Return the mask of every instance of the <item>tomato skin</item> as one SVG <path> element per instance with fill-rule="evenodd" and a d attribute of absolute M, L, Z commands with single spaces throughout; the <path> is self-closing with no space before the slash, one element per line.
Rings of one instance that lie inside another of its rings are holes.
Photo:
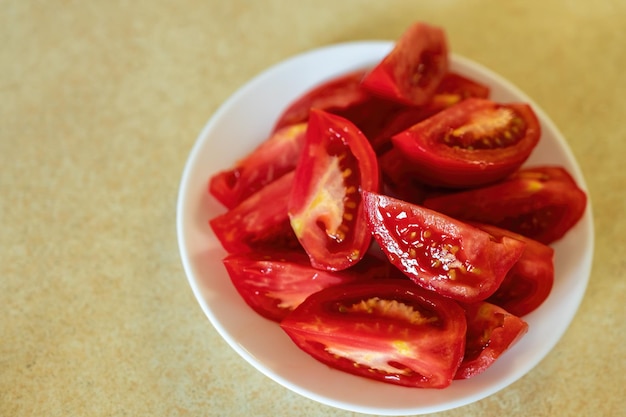
<path fill-rule="evenodd" d="M 370 129 L 366 134 L 371 141 L 372 145 L 380 156 L 391 148 L 391 137 L 403 131 L 437 113 L 468 98 L 487 98 L 490 92 L 489 87 L 467 78 L 453 72 L 447 72 L 431 99 L 422 106 L 404 106 L 387 113 L 385 118 L 379 123 L 383 126 L 376 130 Z"/>
<path fill-rule="evenodd" d="M 412 162 L 419 179 L 431 185 L 454 188 L 476 187 L 501 180 L 513 173 L 525 162 L 539 141 L 541 130 L 537 117 L 529 106 L 523 103 L 499 104 L 487 99 L 469 98 L 422 121 L 392 137 L 392 143 L 406 158 Z"/>
<path fill-rule="evenodd" d="M 310 295 L 326 287 L 348 283 L 363 279 L 363 275 L 358 271 L 323 271 L 312 267 L 306 254 L 301 251 L 266 251 L 262 252 L 232 254 L 226 257 L 223 261 L 233 284 L 246 303 L 255 311 L 262 316 L 274 321 L 279 322 L 283 319 L 305 299 Z"/>
<path fill-rule="evenodd" d="M 554 281 L 554 249 L 542 243 L 510 231 L 491 225 L 476 223 L 471 224 L 497 237 L 506 236 L 522 241 L 526 244 L 524 251 L 519 259 L 507 274 L 497 291 L 485 301 L 496 305 L 519 317 L 523 317 L 538 308 L 550 294 Z"/>
<path fill-rule="evenodd" d="M 437 88 L 435 93 L 426 106 L 431 110 L 433 114 L 469 98 L 488 98 L 490 94 L 490 90 L 489 86 L 483 84 L 454 72 L 447 72 Z"/>
<path fill-rule="evenodd" d="M 268 247 L 277 248 L 298 248 L 299 244 L 291 228 L 287 211 L 288 197 L 294 181 L 295 171 L 292 171 L 264 187 L 243 201 L 234 208 L 222 214 L 215 217 L 209 221 L 210 226 L 225 250 L 229 253 L 241 253 Z"/>
<path fill-rule="evenodd" d="M 444 194 L 427 198 L 423 202 L 424 206 L 462 220 L 491 224 L 538 241 L 547 245 L 563 237 L 580 219 L 584 213 L 587 202 L 587 195 L 575 182 L 563 167 L 549 166 L 524 168 L 498 183 L 474 189 Z"/>
<path fill-rule="evenodd" d="M 448 50 L 445 32 L 440 28 L 419 22 L 413 24 L 403 33 L 390 53 L 369 72 L 362 82 L 363 88 L 376 95 L 407 105 L 418 106 L 427 103 L 434 93 L 437 87 L 448 71 Z"/>
<path fill-rule="evenodd" d="M 484 300 L 495 292 L 524 250 L 524 243 L 506 236 L 497 238 L 482 230 L 434 211 L 384 195 L 366 192 L 364 198 L 369 228 L 374 237 L 391 262 L 417 284 L 444 296 L 468 303 Z"/>
<path fill-rule="evenodd" d="M 358 70 L 331 79 L 322 83 L 306 92 L 291 103 L 288 106 L 279 117 L 275 125 L 274 132 L 286 126 L 304 122 L 308 121 L 310 109 L 313 108 L 326 111 L 334 114 L 341 111 L 366 101 L 372 96 L 361 87 L 361 82 L 367 71 L 365 70 Z"/>
<path fill-rule="evenodd" d="M 419 176 L 415 174 L 413 164 L 405 158 L 398 149 L 392 148 L 379 156 L 379 164 L 382 174 L 383 183 L 386 188 L 388 194 L 401 200 L 415 204 L 420 204 L 429 196 L 439 189 L 428 185 L 419 180 Z"/>
<path fill-rule="evenodd" d="M 288 212 L 291 224 L 296 236 L 308 254 L 314 267 L 330 270 L 342 270 L 354 265 L 364 256 L 371 242 L 371 236 L 365 226 L 365 216 L 361 202 L 360 190 L 377 191 L 379 186 L 379 174 L 376 156 L 365 136 L 347 119 L 312 108 L 310 115 L 306 137 L 305 147 L 295 172 L 294 185 L 288 198 Z"/>
<path fill-rule="evenodd" d="M 444 388 L 449 386 L 461 361 L 465 347 L 466 322 L 463 309 L 455 302 L 423 289 L 408 280 L 385 280 L 357 283 L 330 287 L 310 296 L 281 322 L 281 326 L 298 347 L 316 359 L 332 367 L 352 374 L 402 386 L 424 388 Z"/>
<path fill-rule="evenodd" d="M 467 322 L 466 346 L 463 360 L 458 369 L 454 379 L 468 379 L 485 371 L 508 349 L 518 341 L 528 330 L 528 324 L 520 318 L 493 304 L 486 302 L 481 302 L 464 306 Z"/>
<path fill-rule="evenodd" d="M 303 146 L 306 129 L 306 124 L 302 123 L 281 129 L 273 134 L 243 159 L 239 161 L 232 167 L 214 174 L 209 181 L 209 193 L 229 209 L 233 208 L 252 194 L 271 182 L 294 169 Z"/>

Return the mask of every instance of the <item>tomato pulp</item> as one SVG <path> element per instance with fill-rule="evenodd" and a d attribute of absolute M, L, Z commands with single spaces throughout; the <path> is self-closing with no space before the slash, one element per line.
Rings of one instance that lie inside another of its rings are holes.
<path fill-rule="evenodd" d="M 504 236 L 499 238 L 477 228 L 431 210 L 383 195 L 368 192 L 363 194 L 367 214 L 368 226 L 372 234 L 391 262 L 417 284 L 445 296 L 468 303 L 483 300 L 495 292 L 508 272 L 521 256 L 525 246 L 524 242 Z"/>
<path fill-rule="evenodd" d="M 281 322 L 281 326 L 297 346 L 318 360 L 332 367 L 357 375 L 398 385 L 425 388 L 444 388 L 450 384 L 462 359 L 465 346 L 466 321 L 462 307 L 453 301 L 429 291 L 424 290 L 408 280 L 387 280 L 350 284 L 331 287 L 314 294 L 308 298 Z"/>
<path fill-rule="evenodd" d="M 365 225 L 365 216 L 361 202 L 361 190 L 378 191 L 379 176 L 376 156 L 367 139 L 356 126 L 346 119 L 323 111 L 312 109 L 309 119 L 305 146 L 295 172 L 294 184 L 289 197 L 288 208 L 291 225 L 299 241 L 310 257 L 312 265 L 321 269 L 338 270 L 347 268 L 357 263 L 366 253 L 372 238 Z"/>
<path fill-rule="evenodd" d="M 413 164 L 415 173 L 422 181 L 435 186 L 457 188 L 474 187 L 498 181 L 513 173 L 527 160 L 540 139 L 540 125 L 532 109 L 525 103 L 498 104 L 487 99 L 469 98 L 436 114 L 392 137 L 393 145 Z"/>

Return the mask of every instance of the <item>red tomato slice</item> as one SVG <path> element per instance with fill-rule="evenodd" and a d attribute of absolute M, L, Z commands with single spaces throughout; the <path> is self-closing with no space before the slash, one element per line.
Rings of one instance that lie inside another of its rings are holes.
<path fill-rule="evenodd" d="M 432 185 L 457 188 L 479 186 L 498 181 L 515 172 L 530 155 L 540 138 L 540 125 L 532 109 L 526 104 L 521 103 L 499 104 L 485 99 L 469 98 L 432 116 L 425 120 L 392 137 L 393 145 L 408 159 L 414 163 L 414 168 L 420 179 Z"/>
<path fill-rule="evenodd" d="M 357 375 L 389 383 L 411 387 L 428 388 L 443 388 L 449 385 L 462 359 L 465 345 L 466 324 L 463 309 L 453 301 L 424 290 L 407 280 L 385 280 L 330 287 L 310 296 L 282 321 L 281 326 L 298 346 L 316 359 L 334 368 Z"/>
<path fill-rule="evenodd" d="M 486 300 L 503 308 L 510 313 L 520 317 L 524 316 L 538 308 L 550 294 L 554 281 L 554 249 L 544 244 L 513 232 L 490 225 L 474 223 L 475 226 L 497 237 L 507 236 L 524 242 L 526 246 L 520 258 L 507 274 L 497 291 Z"/>
<path fill-rule="evenodd" d="M 209 192 L 219 201 L 229 209 L 233 208 L 245 199 L 266 185 L 288 172 L 294 170 L 304 143 L 306 128 L 306 123 L 301 123 L 284 128 L 272 134 L 270 138 L 259 145 L 256 149 L 243 159 L 237 162 L 234 167 L 217 173 L 210 178 L 209 185 Z"/>
<path fill-rule="evenodd" d="M 585 211 L 587 199 L 586 193 L 577 186 L 575 182 L 563 167 L 524 168 L 504 181 L 484 187 L 427 198 L 424 202 L 424 206 L 456 218 L 494 225 L 512 231 L 548 245 L 559 239 L 580 220 Z"/>
<path fill-rule="evenodd" d="M 417 176 L 412 163 L 405 158 L 398 149 L 392 148 L 379 157 L 379 164 L 382 174 L 383 183 L 390 195 L 405 201 L 415 204 L 420 204 L 425 198 L 433 193 L 436 189 L 420 181 Z"/>
<path fill-rule="evenodd" d="M 234 208 L 210 220 L 210 226 L 226 251 L 230 253 L 239 253 L 267 247 L 280 248 L 297 248 L 299 245 L 290 224 L 287 209 L 289 195 L 294 181 L 295 171 L 291 171 L 250 196 Z"/>
<path fill-rule="evenodd" d="M 421 106 L 405 106 L 389 114 L 384 121 L 384 126 L 368 135 L 375 150 L 380 154 L 388 150 L 391 146 L 390 141 L 393 136 L 403 131 L 437 113 L 461 101 L 471 97 L 480 98 L 487 98 L 490 92 L 489 87 L 455 73 L 448 72 L 438 86 L 434 95 L 428 102 Z"/>
<path fill-rule="evenodd" d="M 475 227 L 425 208 L 386 196 L 373 193 L 364 192 L 364 202 L 370 231 L 391 262 L 415 282 L 421 286 L 445 296 L 468 303 L 484 300 L 495 292 L 508 272 L 519 258 L 524 250 L 524 243 L 508 237 L 497 238 Z"/>
<path fill-rule="evenodd" d="M 338 116 L 314 109 L 310 114 L 304 151 L 296 169 L 294 183 L 289 199 L 288 208 L 291 225 L 299 241 L 310 257 L 312 265 L 320 269 L 341 270 L 355 264 L 363 257 L 371 242 L 371 236 L 367 230 L 361 199 L 360 190 L 377 190 L 379 185 L 379 176 L 376 156 L 365 136 L 349 121 Z"/>
<path fill-rule="evenodd" d="M 429 101 L 442 79 L 448 71 L 448 50 L 445 32 L 440 28 L 418 22 L 409 27 L 399 39 L 390 53 L 364 78 L 362 83 L 363 87 L 372 93 L 407 105 L 422 105 Z"/>
<path fill-rule="evenodd" d="M 434 95 L 426 106 L 431 110 L 433 114 L 469 98 L 488 98 L 491 90 L 488 86 L 454 72 L 447 72 L 438 86 Z"/>
<path fill-rule="evenodd" d="M 307 255 L 303 252 L 293 251 L 274 251 L 272 252 L 261 252 L 230 255 L 223 260 L 224 264 L 235 287 L 246 303 L 260 315 L 274 321 L 280 322 L 284 318 L 310 295 L 327 287 L 356 281 L 364 277 L 357 271 L 322 271 L 312 267 Z"/>
<path fill-rule="evenodd" d="M 308 91 L 289 105 L 279 117 L 278 121 L 276 122 L 274 130 L 291 125 L 308 121 L 310 109 L 314 108 L 334 113 L 358 104 L 369 99 L 371 95 L 361 87 L 361 81 L 366 74 L 366 70 L 358 70 L 347 74 L 333 78 Z"/>
<path fill-rule="evenodd" d="M 480 302 L 470 305 L 464 306 L 467 319 L 467 332 L 464 358 L 455 375 L 455 379 L 467 379 L 482 373 L 488 368 L 508 349 L 528 331 L 528 324 L 523 320 L 495 305 L 485 302 Z"/>
<path fill-rule="evenodd" d="M 209 192 L 220 202 L 230 209 L 238 204 L 274 180 L 289 172 L 294 170 L 304 144 L 304 138 L 306 130 L 306 122 L 284 128 L 274 133 L 247 156 L 235 164 L 232 168 L 219 172 L 211 177 L 209 181 Z"/>

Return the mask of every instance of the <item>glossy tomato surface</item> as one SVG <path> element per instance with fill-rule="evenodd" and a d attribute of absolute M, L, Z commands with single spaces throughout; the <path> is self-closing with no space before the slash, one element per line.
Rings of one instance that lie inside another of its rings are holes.
<path fill-rule="evenodd" d="M 370 231 L 391 262 L 407 275 L 412 280 L 421 286 L 445 296 L 468 303 L 486 299 L 495 292 L 508 272 L 519 258 L 524 250 L 524 243 L 506 236 L 499 238 L 470 225 L 425 208 L 383 195 L 372 193 L 364 193 L 364 199 Z"/>
<path fill-rule="evenodd" d="M 577 223 L 584 213 L 587 201 L 586 193 L 578 186 L 563 167 L 549 166 L 523 168 L 502 182 L 478 188 L 426 198 L 424 206 L 456 218 L 490 224 L 512 231 L 543 243 L 549 244 L 563 237 L 567 231 Z"/>
<path fill-rule="evenodd" d="M 293 170 L 256 192 L 232 209 L 211 219 L 209 223 L 213 231 L 224 249 L 230 253 L 238 253 L 267 248 L 283 249 L 300 247 L 291 227 L 287 211 L 289 195 L 292 187 L 295 174 Z"/>
<path fill-rule="evenodd" d="M 301 123 L 280 129 L 263 142 L 244 158 L 236 162 L 234 166 L 226 170 L 221 171 L 211 176 L 209 183 L 209 192 L 219 201 L 229 209 L 233 208 L 266 185 L 294 169 L 303 147 L 306 129 L 306 123 Z"/>
<path fill-rule="evenodd" d="M 468 379 L 485 371 L 507 350 L 528 331 L 528 325 L 525 321 L 501 308 L 487 302 L 481 302 L 464 306 L 467 320 L 467 332 L 464 358 L 455 375 L 455 379 Z"/>
<path fill-rule="evenodd" d="M 278 322 L 283 319 L 305 299 L 310 295 L 324 288 L 363 279 L 363 275 L 358 270 L 334 271 L 324 271 L 312 267 L 306 254 L 302 251 L 267 251 L 229 255 L 223 260 L 224 264 L 235 287 L 246 303 L 258 313 L 264 317 Z"/>
<path fill-rule="evenodd" d="M 373 68 L 363 80 L 363 85 L 368 91 L 394 101 L 409 105 L 423 105 L 431 98 L 443 78 L 448 71 L 448 50 L 445 32 L 440 28 L 419 22 L 410 26 L 397 41 L 392 51 L 379 63 Z"/>
<path fill-rule="evenodd" d="M 291 103 L 283 112 L 279 117 L 273 130 L 277 130 L 285 126 L 306 122 L 308 120 L 310 109 L 314 108 L 332 113 L 339 112 L 363 102 L 370 98 L 370 94 L 361 87 L 361 81 L 366 74 L 366 70 L 357 70 L 341 76 L 335 77 L 311 89 Z"/>
<path fill-rule="evenodd" d="M 426 119 L 431 116 L 468 98 L 487 98 L 489 94 L 489 87 L 453 72 L 448 72 L 438 86 L 433 96 L 425 104 L 418 106 L 403 106 L 387 112 L 384 119 L 378 121 L 379 124 L 383 123 L 377 130 L 369 129 L 367 133 L 375 150 L 380 154 L 388 151 L 391 146 L 391 137 Z"/>
<path fill-rule="evenodd" d="M 529 105 L 522 103 L 500 104 L 487 99 L 469 98 L 438 113 L 392 137 L 393 145 L 414 165 L 414 169 L 421 180 L 432 185 L 456 188 L 473 187 L 495 182 L 504 178 L 516 171 L 528 158 L 540 139 L 541 130 L 538 120 Z"/>
<path fill-rule="evenodd" d="M 338 270 L 347 268 L 355 264 L 364 256 L 371 242 L 371 236 L 367 230 L 365 216 L 361 202 L 361 190 L 377 191 L 379 186 L 379 174 L 376 156 L 366 137 L 347 119 L 318 110 L 312 110 L 309 119 L 305 147 L 295 172 L 294 184 L 289 197 L 288 208 L 291 225 L 299 241 L 309 255 L 312 265 L 321 269 Z"/>
<path fill-rule="evenodd" d="M 478 227 L 497 237 L 506 236 L 522 241 L 526 244 L 524 251 L 519 259 L 507 274 L 502 283 L 495 293 L 486 300 L 503 308 L 510 313 L 520 317 L 524 316 L 535 310 L 544 302 L 551 292 L 554 282 L 554 249 L 542 243 L 513 232 L 495 226 L 483 224 L 473 224 Z"/>
<path fill-rule="evenodd" d="M 360 376 L 403 386 L 426 388 L 444 388 L 450 384 L 461 361 L 465 347 L 466 322 L 463 309 L 453 301 L 421 288 L 408 280 L 384 280 L 331 287 L 310 296 L 282 322 L 281 326 L 300 348 L 318 360 L 334 368 Z"/>

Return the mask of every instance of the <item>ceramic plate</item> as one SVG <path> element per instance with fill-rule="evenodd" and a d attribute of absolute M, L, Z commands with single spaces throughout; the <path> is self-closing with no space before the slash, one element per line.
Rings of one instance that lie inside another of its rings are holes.
<path fill-rule="evenodd" d="M 273 66 L 244 85 L 215 112 L 200 134 L 190 154 L 182 176 L 177 207 L 177 228 L 180 251 L 188 281 L 201 307 L 216 330 L 241 357 L 274 381 L 304 396 L 328 405 L 356 412 L 383 415 L 413 415 L 447 410 L 477 401 L 502 389 L 526 374 L 544 358 L 560 339 L 573 318 L 585 291 L 591 267 L 593 247 L 593 226 L 590 205 L 581 221 L 560 241 L 555 244 L 555 281 L 553 291 L 541 307 L 524 318 L 530 324 L 528 333 L 483 374 L 468 380 L 454 381 L 450 387 L 442 390 L 428 390 L 399 387 L 351 375 L 328 368 L 298 349 L 278 325 L 259 316 L 245 304 L 232 285 L 221 261 L 226 254 L 208 226 L 208 220 L 223 212 L 224 208 L 207 194 L 207 179 L 219 170 L 228 168 L 268 136 L 276 119 L 288 103 L 312 87 L 335 76 L 354 70 L 373 66 L 392 49 L 392 42 L 355 42 L 326 47 L 298 55 Z M 526 165 L 557 164 L 566 167 L 582 188 L 587 189 L 581 172 L 564 138 L 550 119 L 529 97 L 497 74 L 463 57 L 451 55 L 451 69 L 490 86 L 493 100 L 502 102 L 521 101 L 532 105 L 541 123 L 543 135 Z"/>

